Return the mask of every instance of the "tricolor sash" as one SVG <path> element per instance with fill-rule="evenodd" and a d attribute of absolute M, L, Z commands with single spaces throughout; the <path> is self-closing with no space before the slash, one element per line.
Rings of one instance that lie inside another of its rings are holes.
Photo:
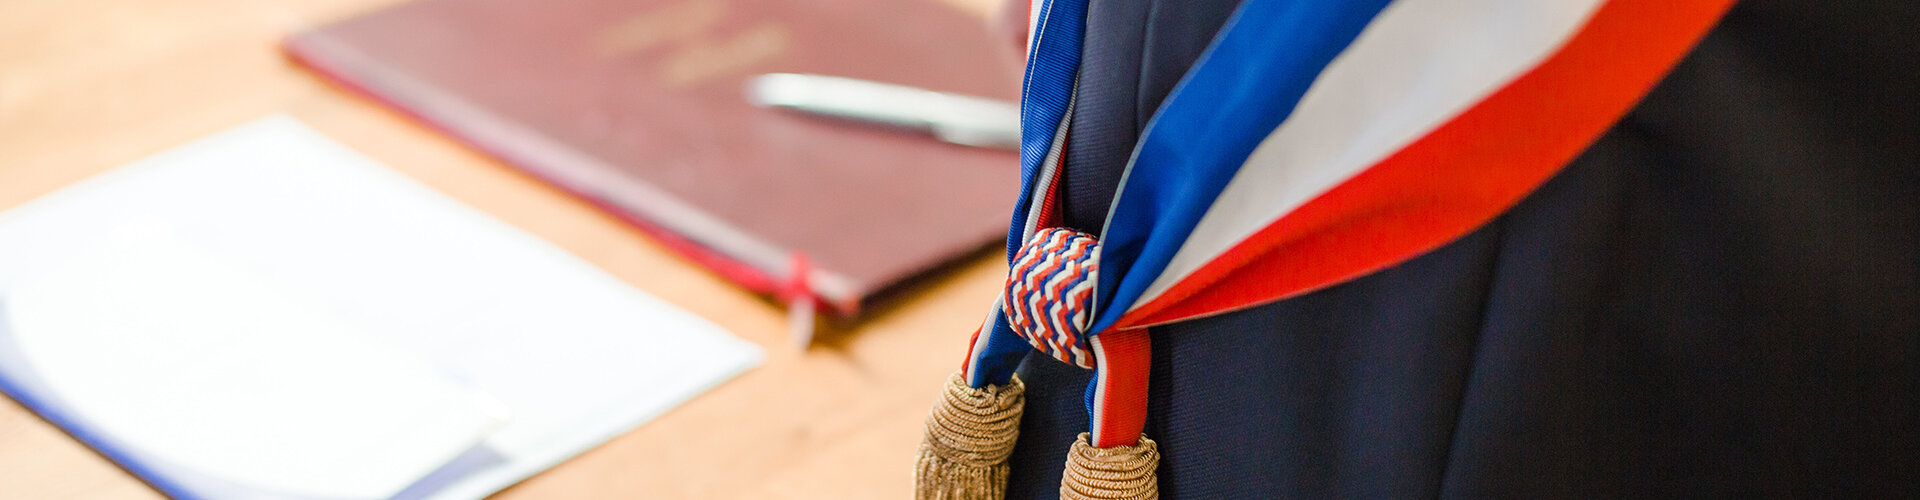
<path fill-rule="evenodd" d="M 1050 305 L 1033 293 L 1005 294 L 974 338 L 960 376 L 974 388 L 1005 385 L 1030 347 L 1096 371 L 1087 395 L 1095 447 L 1133 445 L 1145 423 L 1147 327 L 1243 309 L 1321 289 L 1404 261 L 1473 231 L 1513 205 L 1589 146 L 1664 76 L 1732 4 L 1732 0 L 1357 0 L 1351 1 L 1245 0 L 1148 122 L 1126 166 L 1084 277 L 1090 281 L 1083 333 L 1031 334 L 1028 316 L 1080 308 Z M 1037 259 L 1015 262 L 1041 238 L 1057 240 L 1059 185 L 1081 54 L 1088 0 L 1043 0 L 1036 6 L 1022 101 L 1022 187 L 1007 239 L 1013 278 L 1040 280 L 1008 290 L 1065 290 L 1077 282 Z M 1022 318 L 1010 324 L 1009 308 Z"/>

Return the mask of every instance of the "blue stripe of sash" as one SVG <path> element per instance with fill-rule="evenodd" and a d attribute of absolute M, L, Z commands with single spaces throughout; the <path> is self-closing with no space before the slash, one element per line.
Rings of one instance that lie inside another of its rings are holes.
<path fill-rule="evenodd" d="M 1096 296 L 1097 318 L 1090 331 L 1100 332 L 1116 323 L 1160 274 L 1228 182 L 1257 145 L 1288 116 L 1313 81 L 1390 1 L 1246 0 L 1148 124 L 1128 168 L 1102 234 L 1101 271 Z"/>
<path fill-rule="evenodd" d="M 1040 167 L 1052 145 L 1054 135 L 1069 106 L 1080 61 L 1087 0 L 1044 0 L 1026 66 L 1021 113 L 1022 151 L 1022 185 L 1007 238 L 1007 258 L 1010 264 L 1024 240 L 1026 224 Z M 1019 362 L 1032 347 L 1009 328 L 1007 315 L 995 309 L 987 323 L 988 340 L 979 352 L 974 353 L 969 384 L 973 387 L 1008 384 Z"/>
<path fill-rule="evenodd" d="M 1046 0 L 1041 9 L 1026 69 L 1021 110 L 1022 145 L 1021 149 L 1022 187 L 1014 212 L 1007 242 L 1009 263 L 1023 242 L 1029 207 L 1036 202 L 1032 197 L 1041 165 L 1050 149 L 1056 131 L 1069 106 L 1080 62 L 1087 0 Z"/>

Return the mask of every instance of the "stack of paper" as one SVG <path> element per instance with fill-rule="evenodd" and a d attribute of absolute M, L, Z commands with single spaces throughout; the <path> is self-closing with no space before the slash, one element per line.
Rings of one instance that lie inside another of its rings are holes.
<path fill-rule="evenodd" d="M 709 323 L 631 288 L 568 254 L 394 173 L 287 118 L 273 117 L 152 157 L 0 214 L 0 388 L 172 496 L 208 498 L 473 498 L 496 491 L 630 428 L 760 362 L 760 351 Z"/>

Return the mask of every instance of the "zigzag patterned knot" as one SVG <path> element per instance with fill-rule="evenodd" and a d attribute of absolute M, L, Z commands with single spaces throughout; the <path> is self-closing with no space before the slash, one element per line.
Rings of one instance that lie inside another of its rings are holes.
<path fill-rule="evenodd" d="M 1064 362 L 1088 369 L 1094 368 L 1094 359 L 1088 350 L 1086 330 L 1091 321 L 1092 293 L 1097 282 L 1099 240 L 1088 234 L 1063 228 L 1046 228 L 1038 231 L 1018 250 L 1011 266 L 1002 304 L 1012 330 L 1039 350 Z"/>

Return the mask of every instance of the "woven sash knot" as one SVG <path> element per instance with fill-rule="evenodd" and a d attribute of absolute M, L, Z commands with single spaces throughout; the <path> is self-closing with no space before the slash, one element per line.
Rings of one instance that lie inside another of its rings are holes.
<path fill-rule="evenodd" d="M 1095 361 L 1088 349 L 1086 330 L 1091 323 L 1092 295 L 1097 282 L 1099 240 L 1091 235 L 1064 228 L 1046 228 L 1038 231 L 1017 251 L 1011 267 L 1001 306 L 1012 330 L 1040 351 L 1064 362 L 1092 370 Z"/>

